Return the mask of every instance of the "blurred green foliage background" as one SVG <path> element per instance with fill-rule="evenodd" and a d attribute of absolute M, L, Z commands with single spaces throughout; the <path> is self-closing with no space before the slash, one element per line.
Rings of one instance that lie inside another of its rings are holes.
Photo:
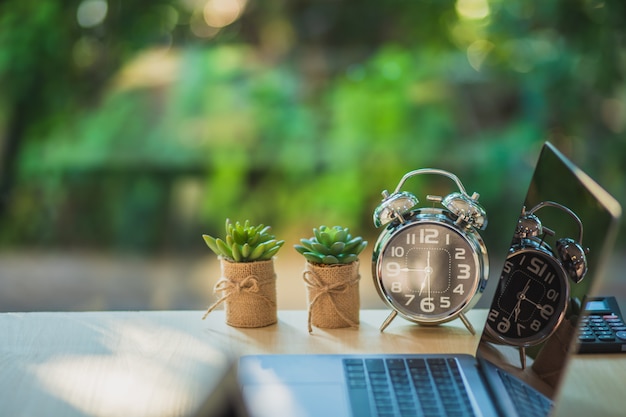
<path fill-rule="evenodd" d="M 377 233 L 370 218 L 383 189 L 394 189 L 404 172 L 423 167 L 447 168 L 459 177 L 469 192 L 478 191 L 490 221 L 485 241 L 508 245 L 511 220 L 516 219 L 541 144 L 548 139 L 622 201 L 626 201 L 624 170 L 626 159 L 626 3 L 620 0 L 564 0 L 542 1 L 479 0 L 304 1 L 262 0 L 84 0 L 60 1 L 6 0 L 0 3 L 0 245 L 4 247 L 79 248 L 147 253 L 205 251 L 200 234 L 221 234 L 225 218 L 273 225 L 276 235 L 306 237 L 313 226 L 340 224 L 372 240 Z M 425 177 L 406 184 L 418 197 L 453 192 L 452 184 Z"/>

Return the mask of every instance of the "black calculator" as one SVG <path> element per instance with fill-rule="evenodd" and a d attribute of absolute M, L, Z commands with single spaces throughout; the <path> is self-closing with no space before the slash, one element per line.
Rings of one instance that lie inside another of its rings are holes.
<path fill-rule="evenodd" d="M 615 297 L 596 297 L 586 299 L 584 310 L 585 315 L 581 320 L 579 331 L 579 353 L 597 353 L 626 352 L 626 325 L 624 322 Z"/>

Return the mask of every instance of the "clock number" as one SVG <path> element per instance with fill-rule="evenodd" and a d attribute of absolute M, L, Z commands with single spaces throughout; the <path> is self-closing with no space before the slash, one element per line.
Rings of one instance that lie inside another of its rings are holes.
<path fill-rule="evenodd" d="M 517 332 L 518 336 L 522 336 L 522 329 L 523 331 L 526 327 L 523 325 L 519 323 L 517 323 Z"/>
<path fill-rule="evenodd" d="M 408 300 L 406 301 L 405 306 L 407 306 L 415 299 L 415 295 L 413 294 L 405 294 L 405 296 Z"/>
<path fill-rule="evenodd" d="M 541 307 L 540 313 L 541 317 L 545 320 L 548 320 L 554 313 L 554 307 L 548 304 L 545 305 Z"/>
<path fill-rule="evenodd" d="M 507 319 L 508 318 L 502 317 L 501 321 L 497 324 L 497 330 L 501 333 L 505 333 L 509 331 L 511 322 Z"/>
<path fill-rule="evenodd" d="M 512 270 L 513 264 L 514 263 L 510 261 L 506 261 L 503 268 L 503 272 L 507 274 L 510 274 Z"/>
<path fill-rule="evenodd" d="M 457 274 L 457 279 L 469 279 L 470 277 L 470 265 L 466 264 L 458 264 L 459 270 L 459 274 Z"/>
<path fill-rule="evenodd" d="M 453 289 L 453 293 L 461 295 L 465 294 L 464 293 L 464 286 L 463 284 L 459 284 Z"/>
<path fill-rule="evenodd" d="M 438 237 L 440 232 L 436 229 L 430 229 L 422 228 L 419 232 L 419 243 L 424 244 L 438 244 L 439 242 Z"/>
<path fill-rule="evenodd" d="M 559 297 L 559 293 L 554 289 L 553 290 L 552 288 L 547 291 L 546 296 L 549 300 L 554 301 Z"/>
<path fill-rule="evenodd" d="M 402 291 L 402 283 L 399 281 L 393 281 L 391 285 L 391 291 L 394 293 L 401 293 Z"/>
<path fill-rule="evenodd" d="M 488 315 L 488 321 L 495 322 L 499 315 L 499 313 L 497 310 L 493 309 L 491 309 Z"/>
<path fill-rule="evenodd" d="M 391 255 L 394 257 L 403 257 L 404 255 L 404 247 L 402 246 L 395 246 L 391 247 Z"/>
<path fill-rule="evenodd" d="M 547 284 L 552 284 L 553 280 L 555 276 L 552 272 L 549 272 L 544 278 L 544 282 L 549 283 Z"/>
<path fill-rule="evenodd" d="M 537 319 L 533 320 L 533 321 L 530 326 L 532 330 L 537 332 L 539 331 L 541 327 L 541 324 Z"/>
<path fill-rule="evenodd" d="M 426 297 L 421 300 L 420 305 L 421 310 L 426 313 L 430 313 L 434 311 L 435 309 L 435 305 L 432 297 Z"/>
<path fill-rule="evenodd" d="M 527 270 L 540 277 L 542 276 L 543 272 L 544 270 L 545 272 L 545 263 L 541 259 L 537 257 L 533 257 L 530 262 L 530 264 L 527 268 Z"/>
<path fill-rule="evenodd" d="M 406 236 L 406 241 L 407 245 L 414 245 L 417 243 L 422 244 L 426 244 L 435 245 L 439 244 L 439 230 L 432 228 L 423 228 L 419 230 L 419 234 L 413 233 L 408 233 Z M 449 244 L 449 234 L 446 237 L 446 244 Z"/>
<path fill-rule="evenodd" d="M 440 299 L 440 308 L 449 308 L 451 304 L 450 301 L 450 297 L 444 296 L 443 295 Z"/>
<path fill-rule="evenodd" d="M 455 248 L 455 259 L 463 260 L 466 259 L 466 252 L 465 248 Z"/>
<path fill-rule="evenodd" d="M 552 272 L 548 272 L 544 278 L 544 275 L 549 265 L 542 260 L 538 257 L 531 258 L 530 264 L 526 269 L 531 272 L 537 276 L 544 279 L 544 283 L 545 282 L 551 285 L 554 278 L 554 274 Z"/>
<path fill-rule="evenodd" d="M 391 276 L 397 276 L 400 272 L 400 264 L 396 262 L 388 262 L 385 267 L 388 275 Z"/>

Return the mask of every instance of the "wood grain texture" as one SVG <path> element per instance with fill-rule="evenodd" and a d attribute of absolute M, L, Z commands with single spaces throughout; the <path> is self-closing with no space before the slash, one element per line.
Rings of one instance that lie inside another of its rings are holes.
<path fill-rule="evenodd" d="M 388 310 L 361 310 L 359 329 L 314 329 L 312 334 L 307 333 L 307 311 L 279 311 L 278 323 L 264 328 L 244 329 L 226 326 L 223 311 L 213 311 L 204 321 L 200 311 L 104 312 L 66 313 L 0 313 L 0 414 L 10 416 L 192 416 L 205 406 L 224 369 L 219 365 L 228 359 L 223 350 L 233 359 L 243 354 L 270 353 L 474 353 L 480 336 L 472 336 L 458 319 L 438 327 L 421 327 L 397 317 L 382 334 L 378 328 L 388 314 Z M 576 355 L 571 367 L 556 415 L 567 416 L 623 416 L 622 398 L 625 393 L 626 355 Z M 479 335 L 486 316 L 486 310 L 473 310 L 467 315 Z"/>

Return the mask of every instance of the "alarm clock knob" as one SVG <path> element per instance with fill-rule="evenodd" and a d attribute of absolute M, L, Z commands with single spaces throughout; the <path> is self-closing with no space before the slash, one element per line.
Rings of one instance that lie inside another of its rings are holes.
<path fill-rule="evenodd" d="M 587 271 L 586 252 L 578 242 L 570 238 L 562 238 L 557 241 L 556 245 L 557 253 L 567 273 L 574 283 L 579 283 L 584 277 Z"/>
<path fill-rule="evenodd" d="M 419 202 L 417 198 L 412 194 L 408 192 L 399 192 L 389 195 L 387 191 L 382 191 L 383 199 L 380 205 L 375 209 L 373 219 L 375 227 L 380 227 L 387 224 L 396 219 L 402 222 L 406 220 L 402 217 L 411 211 Z"/>
<path fill-rule="evenodd" d="M 453 214 L 457 219 L 457 223 L 465 226 L 466 227 L 472 227 L 481 230 L 485 228 L 487 223 L 486 213 L 484 209 L 478 202 L 479 194 L 474 193 L 471 197 L 463 193 L 455 192 L 447 196 L 442 200 L 441 204 Z"/>
<path fill-rule="evenodd" d="M 515 238 L 524 239 L 531 238 L 539 236 L 543 233 L 543 227 L 541 222 L 538 217 L 532 214 L 525 214 L 520 216 L 515 230 Z"/>

